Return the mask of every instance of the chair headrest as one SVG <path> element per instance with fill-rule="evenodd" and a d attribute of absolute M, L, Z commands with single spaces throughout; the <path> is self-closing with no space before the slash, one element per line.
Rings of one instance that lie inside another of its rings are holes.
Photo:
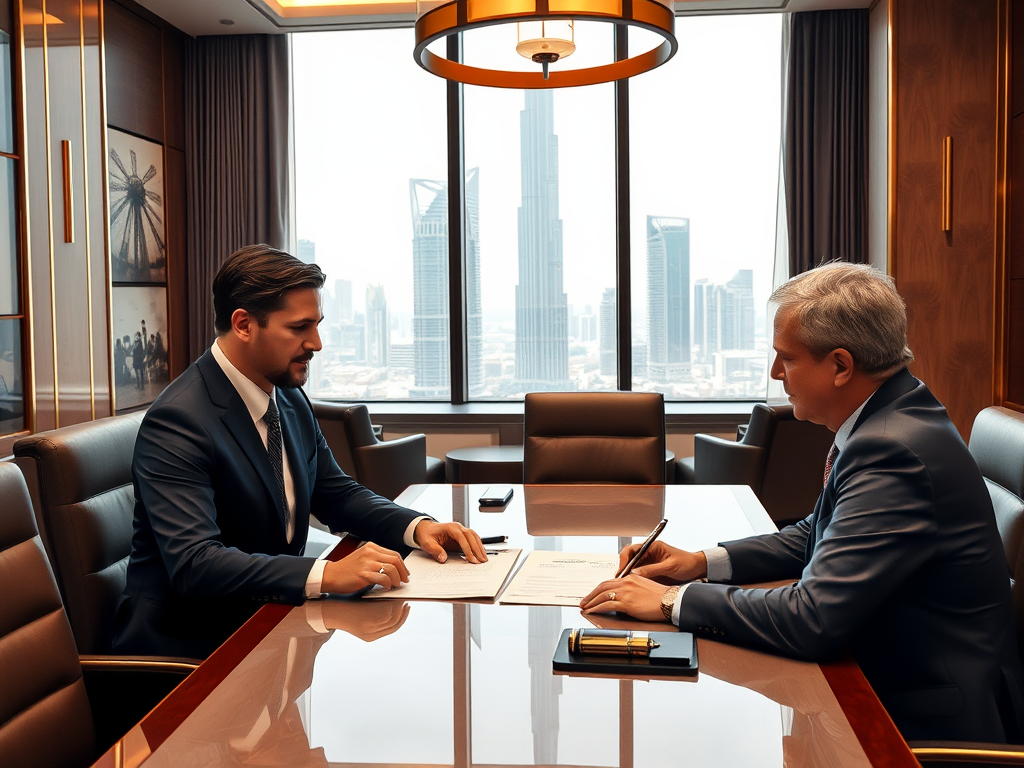
<path fill-rule="evenodd" d="M 975 421 L 970 438 L 969 449 L 979 466 L 983 475 L 1019 497 L 1024 498 L 1024 414 L 1002 407 L 992 406 L 981 411 Z"/>

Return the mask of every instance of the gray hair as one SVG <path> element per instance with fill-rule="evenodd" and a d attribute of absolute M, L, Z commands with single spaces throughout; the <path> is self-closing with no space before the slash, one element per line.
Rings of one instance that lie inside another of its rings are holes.
<path fill-rule="evenodd" d="M 886 378 L 913 361 L 914 357 L 907 344 L 907 321 L 905 304 L 897 292 L 890 277 L 868 265 L 839 262 L 831 262 L 792 278 L 774 291 L 769 300 L 778 306 L 779 310 L 796 312 L 800 340 L 819 361 L 836 348 L 846 349 L 852 356 L 856 367 L 873 377 Z"/>

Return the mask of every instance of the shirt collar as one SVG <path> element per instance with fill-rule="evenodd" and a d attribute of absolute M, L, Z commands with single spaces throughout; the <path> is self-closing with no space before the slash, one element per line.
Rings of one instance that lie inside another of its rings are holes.
<path fill-rule="evenodd" d="M 835 436 L 834 443 L 838 451 L 842 451 L 853 430 L 858 418 L 868 402 L 871 398 L 871 394 L 848 418 L 837 431 Z"/>
<path fill-rule="evenodd" d="M 270 396 L 263 390 L 238 370 L 231 362 L 220 347 L 219 342 L 215 341 L 211 347 L 211 353 L 242 399 L 254 422 L 260 421 L 268 409 L 270 398 L 274 396 L 276 404 L 276 386 Z"/>

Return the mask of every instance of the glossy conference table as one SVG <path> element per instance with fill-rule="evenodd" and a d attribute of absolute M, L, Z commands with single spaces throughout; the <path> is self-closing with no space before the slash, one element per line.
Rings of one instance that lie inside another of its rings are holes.
<path fill-rule="evenodd" d="M 787 766 L 911 766 L 918 765 L 853 661 L 843 660 L 817 665 L 699 639 L 697 679 L 651 680 L 561 676 L 551 672 L 552 651 L 563 627 L 590 626 L 577 608 L 518 606 L 468 602 L 324 599 L 296 607 L 274 605 L 265 607 L 97 763 L 104 766 L 208 766 L 247 765 L 326 766 L 720 766 L 749 768 Z M 501 511 L 485 512 L 475 503 L 485 486 L 423 485 L 410 487 L 398 501 L 440 519 L 455 519 L 486 535 L 507 534 L 511 546 L 572 552 L 613 552 L 648 533 L 663 515 L 669 519 L 663 539 L 693 549 L 775 528 L 749 488 L 734 486 L 517 486 L 511 503 Z M 611 618 L 600 625 L 663 629 L 667 627 Z M 347 538 L 331 557 L 352 551 Z"/>

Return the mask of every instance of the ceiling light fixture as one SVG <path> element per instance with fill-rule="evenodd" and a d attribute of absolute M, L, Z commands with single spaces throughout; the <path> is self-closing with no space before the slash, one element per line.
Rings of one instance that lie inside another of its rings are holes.
<path fill-rule="evenodd" d="M 677 51 L 672 0 L 501 0 L 419 0 L 416 26 L 415 60 L 426 70 L 440 77 L 468 84 L 519 89 L 582 86 L 625 79 L 656 68 L 670 59 Z M 518 25 L 516 52 L 542 65 L 540 73 L 475 67 L 434 54 L 427 47 L 444 37 L 484 27 L 513 23 Z M 645 29 L 658 34 L 662 39 L 659 45 L 641 53 L 608 64 L 560 71 L 549 70 L 550 65 L 576 51 L 574 36 L 576 21 L 595 21 Z"/>

